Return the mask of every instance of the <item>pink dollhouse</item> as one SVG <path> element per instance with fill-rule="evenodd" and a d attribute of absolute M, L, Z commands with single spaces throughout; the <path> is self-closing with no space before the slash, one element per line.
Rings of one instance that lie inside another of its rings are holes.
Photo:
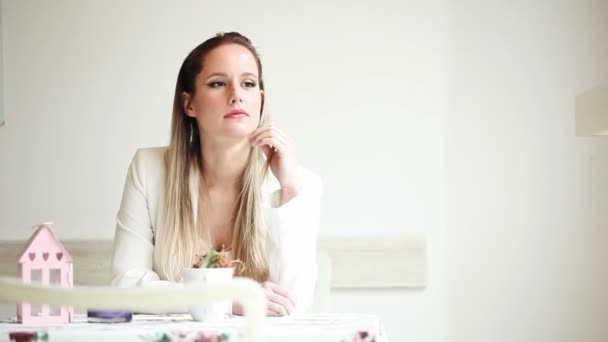
<path fill-rule="evenodd" d="M 34 227 L 35 231 L 28 241 L 18 260 L 19 275 L 25 284 L 36 284 L 57 286 L 67 288 L 73 287 L 73 260 L 64 247 L 54 234 L 52 230 L 52 223 L 44 223 Z M 27 303 L 20 303 L 17 307 L 17 314 L 19 321 L 25 324 L 46 324 L 67 323 L 71 322 L 73 315 L 73 308 L 68 306 L 52 307 L 48 305 L 31 305 Z"/>

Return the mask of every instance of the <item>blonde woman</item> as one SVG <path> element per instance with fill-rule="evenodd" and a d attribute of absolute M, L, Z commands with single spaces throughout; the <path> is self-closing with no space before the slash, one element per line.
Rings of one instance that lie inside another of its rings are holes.
<path fill-rule="evenodd" d="M 290 139 L 276 126 L 269 123 L 264 111 L 264 85 L 259 55 L 248 38 L 236 32 L 217 35 L 200 44 L 186 57 L 179 71 L 174 99 L 169 147 L 140 149 L 135 154 L 129 168 L 117 221 L 112 269 L 114 285 L 123 287 L 138 286 L 163 286 L 181 282 L 181 270 L 192 265 L 195 257 L 210 248 L 219 249 L 223 246 L 229 251 L 229 257 L 243 262 L 236 275 L 253 278 L 262 284 L 268 300 L 268 315 L 287 315 L 306 310 L 312 300 L 316 279 L 316 241 L 319 229 L 321 185 L 320 178 L 297 165 Z M 233 313 L 241 314 L 239 306 L 233 306 Z"/>

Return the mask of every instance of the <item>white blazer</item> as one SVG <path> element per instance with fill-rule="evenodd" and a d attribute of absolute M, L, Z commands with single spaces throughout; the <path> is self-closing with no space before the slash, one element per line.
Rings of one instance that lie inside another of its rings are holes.
<path fill-rule="evenodd" d="M 318 176 L 302 168 L 302 187 L 296 197 L 279 207 L 280 185 L 270 170 L 262 192 L 262 209 L 267 232 L 266 244 L 269 269 L 269 280 L 286 288 L 294 298 L 296 303 L 296 312 L 305 312 L 311 303 L 315 287 L 317 274 L 316 255 L 316 243 L 320 226 L 320 201 L 322 190 L 321 180 Z M 163 160 L 166 147 L 138 149 L 129 167 L 120 208 L 117 215 L 112 266 L 112 284 L 121 287 L 146 286 L 170 286 L 174 283 L 161 279 L 155 270 L 159 269 L 158 253 L 155 253 L 154 237 L 163 229 L 163 214 L 165 171 Z M 193 191 L 193 208 L 196 219 L 197 197 Z"/>

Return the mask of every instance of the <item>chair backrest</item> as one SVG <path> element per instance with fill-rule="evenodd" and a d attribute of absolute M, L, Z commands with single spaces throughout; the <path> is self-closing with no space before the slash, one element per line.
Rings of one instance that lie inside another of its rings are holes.
<path fill-rule="evenodd" d="M 103 286 L 109 284 L 111 276 L 111 262 L 113 246 L 112 240 L 104 239 L 100 240 L 67 240 L 61 241 L 74 260 L 74 284 L 84 286 Z M 329 312 L 330 287 L 331 277 L 329 257 L 327 253 L 320 251 L 317 256 L 318 272 L 318 280 L 310 312 Z M 24 245 L 24 241 L 0 241 L 0 276 L 17 277 L 17 258 Z M 13 317 L 16 313 L 14 305 L 8 305 L 0 303 L 0 318 Z"/>
<path fill-rule="evenodd" d="M 318 281 L 311 311 L 316 312 L 330 311 L 330 290 L 358 288 L 423 288 L 427 281 L 427 263 L 426 240 L 424 236 L 419 234 L 407 234 L 397 236 L 321 237 L 318 242 Z M 97 240 L 66 240 L 62 242 L 74 260 L 74 285 L 104 285 L 110 282 L 110 267 L 113 244 L 112 239 L 99 239 Z M 16 262 L 18 254 L 22 249 L 26 241 L 0 241 L 0 275 L 16 276 Z M 6 306 L 0 303 L 0 317 L 15 316 L 15 308 Z M 367 272 L 359 272 L 359 268 L 363 268 Z"/>

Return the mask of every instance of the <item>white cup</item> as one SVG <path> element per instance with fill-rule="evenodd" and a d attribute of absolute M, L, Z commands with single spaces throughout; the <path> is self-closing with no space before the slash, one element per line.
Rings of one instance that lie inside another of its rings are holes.
<path fill-rule="evenodd" d="M 183 275 L 183 280 L 185 284 L 228 284 L 232 281 L 233 273 L 233 268 L 185 268 Z M 207 304 L 202 304 L 198 306 L 188 308 L 194 320 L 199 321 L 215 321 L 224 319 L 227 315 L 232 313 L 232 301 L 220 301 Z"/>

